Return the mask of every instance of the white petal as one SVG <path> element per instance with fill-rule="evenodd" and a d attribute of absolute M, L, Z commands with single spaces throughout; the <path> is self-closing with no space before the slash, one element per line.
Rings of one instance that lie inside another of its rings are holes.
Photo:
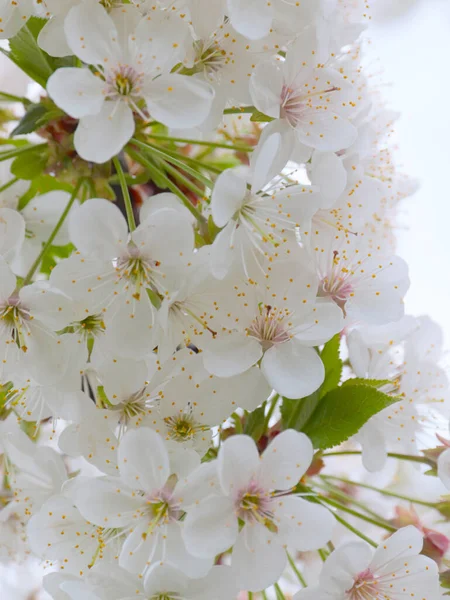
<path fill-rule="evenodd" d="M 85 481 L 77 486 L 73 492 L 74 502 L 78 509 L 85 518 L 91 522 L 102 527 L 123 527 L 129 525 L 133 512 L 138 510 L 142 505 L 142 499 L 124 486 L 119 478 L 105 477 Z"/>
<path fill-rule="evenodd" d="M 117 403 L 121 400 L 127 399 L 133 394 L 144 387 L 146 381 L 148 376 L 148 370 L 145 361 L 140 361 L 121 358 L 110 358 L 97 367 L 97 371 L 105 389 L 106 394 L 113 404 Z"/>
<path fill-rule="evenodd" d="M 209 84 L 195 78 L 176 74 L 169 74 L 160 76 L 149 84 L 148 89 L 145 94 L 146 103 L 153 119 L 158 121 L 169 127 L 181 129 L 195 127 L 199 125 L 208 117 L 214 97 L 214 90 Z"/>
<path fill-rule="evenodd" d="M 273 5 L 263 0 L 227 0 L 229 16 L 234 29 L 249 39 L 256 40 L 263 38 L 269 33 L 273 17 Z"/>
<path fill-rule="evenodd" d="M 106 101 L 98 114 L 94 116 L 86 116 L 81 119 L 75 133 L 74 140 L 75 147 L 78 153 L 84 160 L 99 163 L 104 163 L 120 152 L 133 135 L 135 130 L 135 125 L 133 113 L 127 103 L 118 100 L 117 102 Z"/>
<path fill-rule="evenodd" d="M 305 145 L 324 152 L 336 152 L 347 148 L 353 144 L 357 137 L 357 129 L 350 121 L 338 115 L 331 112 L 323 112 L 307 115 L 311 117 L 311 122 L 306 119 L 301 128 L 296 129 L 298 140 Z"/>
<path fill-rule="evenodd" d="M 342 311 L 335 303 L 328 300 L 319 298 L 316 302 L 312 311 L 306 316 L 303 324 L 299 326 L 295 334 L 295 339 L 309 346 L 318 346 L 330 340 L 336 333 L 340 333 L 344 327 L 344 320 Z"/>
<path fill-rule="evenodd" d="M 282 70 L 276 63 L 271 61 L 258 64 L 252 75 L 250 82 L 250 91 L 254 105 L 259 111 L 268 116 L 276 119 L 280 118 L 281 97 L 284 81 Z"/>
<path fill-rule="evenodd" d="M 450 448 L 441 454 L 438 459 L 438 475 L 441 480 L 446 487 L 450 490 Z"/>
<path fill-rule="evenodd" d="M 72 52 L 67 42 L 64 29 L 65 14 L 57 15 L 48 20 L 39 33 L 38 38 L 38 45 L 51 56 L 58 57 L 63 57 L 71 55 Z"/>
<path fill-rule="evenodd" d="M 404 559 L 418 554 L 422 551 L 423 545 L 423 534 L 415 527 L 411 525 L 400 529 L 379 545 L 370 564 L 371 569 L 376 573 L 384 571 L 389 562 L 400 559 Z"/>
<path fill-rule="evenodd" d="M 105 99 L 103 92 L 104 83 L 87 68 L 60 68 L 51 75 L 47 83 L 47 89 L 48 93 L 57 106 L 59 107 L 72 117 L 78 119 L 90 115 L 97 115 L 102 109 Z"/>
<path fill-rule="evenodd" d="M 138 430 L 129 430 L 124 436 L 121 441 L 118 454 L 120 474 L 124 481 L 130 486 L 148 491 L 159 490 L 165 485 L 170 474 L 169 457 L 162 438 L 153 430 L 146 428 L 142 428 Z"/>
<path fill-rule="evenodd" d="M 13 293 L 16 287 L 16 278 L 7 264 L 4 258 L 0 255 L 0 302 L 6 302 L 10 297 Z"/>
<path fill-rule="evenodd" d="M 112 59 L 120 59 L 121 53 L 118 42 L 118 34 L 113 21 L 104 8 L 98 2 L 80 3 L 71 9 L 64 22 L 64 28 L 68 44 L 74 54 L 84 62 L 88 64 L 98 64 L 105 65 Z"/>
<path fill-rule="evenodd" d="M 62 329 L 75 319 L 75 314 L 73 309 L 72 302 L 68 297 L 58 290 L 51 288 L 48 282 L 44 281 L 39 281 L 20 289 L 19 295 L 20 299 L 30 312 L 34 319 L 39 320 L 55 332 Z"/>
<path fill-rule="evenodd" d="M 373 555 L 373 551 L 369 545 L 360 541 L 354 541 L 343 545 L 335 550 L 328 558 L 323 568 L 320 578 L 321 588 L 333 597 L 337 591 L 343 593 L 353 586 L 355 576 L 364 571 L 369 567 L 370 561 Z"/>
<path fill-rule="evenodd" d="M 280 174 L 286 165 L 290 157 L 290 148 L 283 144 L 283 139 L 282 134 L 277 131 L 260 141 L 252 153 L 250 165 L 252 173 L 251 186 L 254 193 L 261 190 L 276 176 Z M 289 152 L 282 152 L 287 149 Z"/>
<path fill-rule="evenodd" d="M 294 339 L 290 341 L 270 349 L 265 353 L 261 365 L 262 370 L 270 385 L 279 393 L 288 398 L 300 399 L 309 395 L 318 389 L 323 382 L 325 374 L 323 363 L 315 350 L 303 346 Z"/>
<path fill-rule="evenodd" d="M 210 249 L 211 270 L 215 278 L 222 280 L 227 275 L 231 268 L 236 255 L 232 241 L 235 235 L 236 225 L 235 221 L 230 221 L 217 235 Z"/>
<path fill-rule="evenodd" d="M 315 503 L 307 501 L 301 498 L 293 496 L 286 496 L 278 502 L 276 514 L 279 520 L 278 527 L 278 533 L 283 542 L 293 549 L 300 551 L 309 551 L 318 549 L 326 545 L 329 540 L 331 539 L 336 522 L 331 512 L 326 508 Z"/>
<path fill-rule="evenodd" d="M 184 217 L 192 223 L 195 219 L 188 209 L 182 204 L 180 200 L 175 194 L 166 192 L 168 193 L 159 193 L 144 199 L 139 214 L 141 223 L 150 218 L 152 214 L 164 208 L 174 209 L 184 215 Z"/>
<path fill-rule="evenodd" d="M 0 208 L 0 256 L 3 256 L 7 260 L 11 260 L 14 256 L 15 252 L 21 247 L 25 238 L 25 223 L 21 214 L 14 210 L 7 208 Z"/>
<path fill-rule="evenodd" d="M 211 208 L 214 221 L 218 227 L 224 227 L 238 210 L 242 207 L 247 191 L 247 182 L 241 169 L 226 169 L 217 179 L 211 197 Z"/>
<path fill-rule="evenodd" d="M 61 215 L 65 209 L 70 198 L 70 194 L 59 190 L 55 190 L 42 195 L 37 196 L 27 203 L 22 213 L 26 221 L 26 229 L 34 235 L 33 240 L 39 243 L 46 242 L 56 225 Z M 66 221 L 59 231 L 53 242 L 54 245 L 67 245 L 70 241 L 68 234 Z"/>
<path fill-rule="evenodd" d="M 297 484 L 312 462 L 313 454 L 313 447 L 311 442 L 307 436 L 294 430 L 290 429 L 283 432 L 276 436 L 263 453 L 260 468 L 260 473 L 257 479 L 268 489 L 288 490 Z"/>
<path fill-rule="evenodd" d="M 150 598 L 168 595 L 170 591 L 180 597 L 183 596 L 188 584 L 189 578 L 180 571 L 169 564 L 156 564 L 146 572 L 144 583 L 144 588 L 147 595 Z"/>
<path fill-rule="evenodd" d="M 184 522 L 183 534 L 186 546 L 189 552 L 195 556 L 209 558 L 227 550 L 235 543 L 238 533 L 238 522 L 234 510 L 233 504 L 229 498 L 218 496 L 212 496 L 190 510 Z"/>
<path fill-rule="evenodd" d="M 221 445 L 218 456 L 218 470 L 219 480 L 223 490 L 227 494 L 234 496 L 239 490 L 248 486 L 258 470 L 259 464 L 259 454 L 255 442 L 251 437 L 244 435 L 234 435 L 229 438 Z"/>
<path fill-rule="evenodd" d="M 240 533 L 233 549 L 232 560 L 232 567 L 235 572 L 236 582 L 240 589 L 244 589 L 255 592 L 270 586 L 279 579 L 286 565 L 287 560 L 285 550 L 278 541 L 276 534 L 272 533 L 266 528 L 258 523 L 246 524 Z"/>
<path fill-rule="evenodd" d="M 69 225 L 69 233 L 71 241 L 81 253 L 87 256 L 94 256 L 102 261 L 117 258 L 121 249 L 125 247 L 128 237 L 128 229 L 126 221 L 118 207 L 111 202 L 101 199 L 90 199 L 74 210 L 70 216 Z"/>
<path fill-rule="evenodd" d="M 310 177 L 312 185 L 319 187 L 321 196 L 325 201 L 320 208 L 330 208 L 345 190 L 347 183 L 347 172 L 341 159 L 334 153 L 323 153 L 315 152 L 312 158 L 312 162 L 310 172 Z"/>
<path fill-rule="evenodd" d="M 262 355 L 262 349 L 259 343 L 254 339 L 240 333 L 233 333 L 228 335 L 220 336 L 213 340 L 204 350 L 203 357 L 205 368 L 212 374 L 221 377 L 227 377 L 242 373 L 258 362 Z"/>

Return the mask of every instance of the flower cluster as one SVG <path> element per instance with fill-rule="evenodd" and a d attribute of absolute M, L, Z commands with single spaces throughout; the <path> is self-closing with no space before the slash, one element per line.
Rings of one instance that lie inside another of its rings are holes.
<path fill-rule="evenodd" d="M 408 267 L 395 251 L 397 206 L 416 190 L 416 184 L 397 170 L 391 142 L 396 115 L 382 106 L 363 60 L 364 31 L 371 19 L 368 0 L 14 0 L 0 0 L 0 37 L 9 40 L 5 53 L 42 88 L 35 100 L 0 92 L 12 109 L 0 121 L 11 136 L 0 140 L 0 491 L 0 555 L 8 561 L 32 555 L 43 563 L 45 592 L 54 600 L 234 600 L 238 598 L 284 598 L 293 591 L 299 600 L 440 599 L 447 581 L 444 556 L 450 544 L 445 534 L 425 526 L 421 515 L 399 508 L 399 501 L 415 502 L 408 495 L 367 484 L 364 473 L 387 472 L 392 458 L 428 466 L 450 489 L 450 443 L 443 437 L 449 416 L 449 385 L 442 365 L 442 332 L 429 318 L 405 316 L 404 298 L 409 286 Z M 416 500 L 419 505 L 447 517 L 445 503 Z M 370 491 L 392 500 L 381 517 Z M 345 455 L 361 456 L 357 467 L 344 469 Z M 313 556 L 325 562 L 319 576 L 317 570 Z"/>

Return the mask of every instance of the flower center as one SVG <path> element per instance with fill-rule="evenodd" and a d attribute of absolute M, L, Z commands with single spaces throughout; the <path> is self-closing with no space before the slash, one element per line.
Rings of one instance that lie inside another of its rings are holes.
<path fill-rule="evenodd" d="M 280 97 L 281 117 L 286 119 L 293 128 L 304 125 L 305 115 L 306 111 L 314 109 L 311 99 L 315 96 L 319 96 L 321 98 L 325 95 L 338 90 L 338 88 L 334 86 L 328 89 L 317 91 L 310 93 L 305 93 L 303 88 L 293 86 L 283 85 L 282 91 Z"/>
<path fill-rule="evenodd" d="M 150 258 L 140 255 L 135 247 L 129 245 L 127 249 L 127 254 L 121 257 L 117 260 L 116 267 L 117 279 L 122 280 L 124 279 L 132 283 L 135 288 L 135 292 L 133 296 L 136 300 L 140 300 L 142 287 L 150 289 L 156 293 L 159 293 L 155 281 L 155 276 L 157 273 L 157 267 L 161 264 L 157 261 L 151 260 Z"/>
<path fill-rule="evenodd" d="M 19 348 L 25 352 L 27 351 L 26 338 L 29 334 L 27 323 L 32 320 L 28 310 L 19 304 L 19 300 L 14 297 L 10 297 L 8 302 L 0 306 L 0 320 L 9 330 L 11 339 Z"/>
<path fill-rule="evenodd" d="M 238 494 L 235 503 L 235 508 L 237 516 L 243 521 L 247 523 L 257 522 L 268 528 L 270 531 L 277 532 L 277 527 L 273 520 L 274 516 L 271 510 L 271 506 L 272 498 L 270 494 L 255 482 L 253 480 L 248 486 Z"/>
<path fill-rule="evenodd" d="M 370 569 L 367 569 L 356 576 L 354 584 L 350 590 L 346 590 L 346 598 L 349 600 L 373 600 L 374 598 L 378 598 L 381 591 L 377 584 L 378 583 Z"/>
<path fill-rule="evenodd" d="M 334 252 L 333 266 L 330 273 L 324 277 L 321 281 L 318 292 L 318 297 L 330 297 L 343 311 L 346 302 L 353 293 L 353 287 L 351 279 L 351 273 L 349 269 L 345 267 L 339 267 L 339 261 L 338 252 Z"/>
<path fill-rule="evenodd" d="M 121 429 L 127 426 L 129 422 L 133 419 L 147 415 L 148 411 L 147 400 L 148 402 L 148 395 L 145 388 L 133 394 L 122 402 L 116 405 L 110 405 L 107 407 L 111 410 L 120 412 L 119 421 L 119 425 Z"/>
<path fill-rule="evenodd" d="M 106 86 L 105 93 L 106 97 L 112 100 L 124 99 L 125 98 L 129 101 L 133 109 L 139 110 L 134 101 L 141 98 L 143 74 L 138 72 L 132 67 L 128 65 L 120 65 L 113 68 L 109 71 L 105 73 L 105 80 Z"/>
<path fill-rule="evenodd" d="M 176 502 L 173 496 L 173 489 L 176 479 L 173 482 L 171 477 L 163 488 L 146 497 L 147 509 L 145 513 L 150 518 L 150 523 L 148 529 L 142 535 L 143 539 L 152 534 L 155 528 L 161 525 L 166 525 L 171 522 L 178 521 L 183 513 L 180 507 Z"/>
<path fill-rule="evenodd" d="M 102 315 L 98 314 L 94 315 L 91 315 L 81 321 L 74 323 L 74 333 L 80 335 L 83 339 L 88 340 L 103 334 L 105 330 L 105 326 Z"/>
<path fill-rule="evenodd" d="M 259 307 L 260 313 L 253 321 L 251 325 L 247 330 L 247 335 L 258 340 L 264 350 L 268 350 L 275 345 L 281 344 L 290 340 L 290 335 L 286 329 L 285 318 L 290 314 L 286 311 L 281 311 L 268 305 L 264 305 Z"/>
<path fill-rule="evenodd" d="M 195 421 L 192 415 L 185 413 L 165 418 L 164 420 L 166 424 L 168 435 L 170 439 L 181 443 L 191 441 L 195 438 L 198 433 L 209 430 L 209 427 Z"/>

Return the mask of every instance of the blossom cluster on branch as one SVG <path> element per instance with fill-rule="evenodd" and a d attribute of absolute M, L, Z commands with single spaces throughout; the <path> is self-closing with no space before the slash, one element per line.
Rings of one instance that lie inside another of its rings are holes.
<path fill-rule="evenodd" d="M 450 487 L 450 442 L 444 438 L 449 417 L 449 384 L 442 365 L 442 331 L 427 317 L 405 316 L 404 298 L 409 286 L 408 267 L 394 249 L 399 205 L 416 191 L 416 182 L 397 170 L 392 141 L 397 114 L 385 108 L 364 57 L 365 31 L 371 19 L 367 0 L 0 0 L 0 37 L 8 40 L 3 52 L 36 84 L 35 100 L 1 91 L 0 127 L 0 491 L 0 561 L 41 561 L 46 598 L 57 600 L 229 600 L 244 598 L 314 600 L 439 600 L 450 586 L 446 525 L 450 517 L 449 499 L 430 500 L 413 492 L 428 467 L 429 481 Z M 410 463 L 416 470 L 402 475 L 401 465 Z"/>

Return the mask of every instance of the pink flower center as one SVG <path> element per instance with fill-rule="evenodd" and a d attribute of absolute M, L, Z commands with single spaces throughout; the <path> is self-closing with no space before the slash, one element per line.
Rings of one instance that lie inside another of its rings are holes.
<path fill-rule="evenodd" d="M 272 530 L 276 530 L 276 526 L 273 522 L 273 514 L 271 510 L 272 498 L 270 493 L 262 488 L 259 484 L 252 480 L 247 486 L 239 491 L 235 500 L 235 509 L 238 517 L 247 523 L 258 522 Z"/>
<path fill-rule="evenodd" d="M 350 590 L 346 590 L 346 598 L 349 600 L 373 600 L 379 597 L 380 590 L 377 584 L 377 581 L 369 567 L 368 569 L 356 575 L 354 584 Z"/>
<path fill-rule="evenodd" d="M 339 267 L 339 260 L 336 251 L 331 271 L 327 275 L 322 278 L 318 292 L 319 297 L 330 297 L 343 311 L 346 301 L 352 296 L 354 289 L 350 271 L 344 267 Z"/>
<path fill-rule="evenodd" d="M 283 85 L 280 99 L 281 109 L 281 117 L 286 119 L 292 127 L 296 127 L 301 123 L 305 110 L 307 106 L 304 100 L 304 93 L 299 89 L 285 85 Z"/>
<path fill-rule="evenodd" d="M 288 315 L 288 311 L 281 311 L 267 305 L 260 308 L 260 314 L 255 318 L 250 326 L 247 330 L 247 335 L 256 339 L 265 351 L 275 345 L 281 344 L 290 340 L 290 336 L 287 330 L 285 319 Z"/>

